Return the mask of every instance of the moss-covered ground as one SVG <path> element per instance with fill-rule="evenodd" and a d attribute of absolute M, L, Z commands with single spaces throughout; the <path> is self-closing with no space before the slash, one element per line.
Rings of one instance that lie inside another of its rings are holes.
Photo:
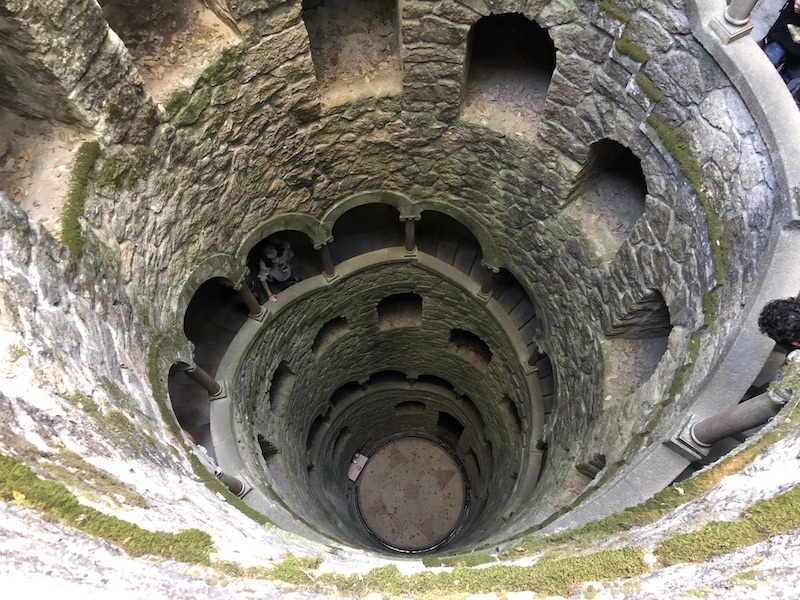
<path fill-rule="evenodd" d="M 196 564 L 210 564 L 210 554 L 214 549 L 211 537 L 206 533 L 196 529 L 186 529 L 176 533 L 146 530 L 136 525 L 79 503 L 77 499 L 61 482 L 39 478 L 32 470 L 10 457 L 0 454 L 0 496 L 4 501 L 17 503 L 32 509 L 49 519 L 75 528 L 87 534 L 99 537 L 113 543 L 134 556 L 151 555 Z"/>

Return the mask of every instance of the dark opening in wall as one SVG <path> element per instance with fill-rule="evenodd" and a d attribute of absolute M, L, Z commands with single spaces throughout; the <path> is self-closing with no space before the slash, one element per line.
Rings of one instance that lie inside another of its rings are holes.
<path fill-rule="evenodd" d="M 368 380 L 368 384 L 372 385 L 372 384 L 393 383 L 407 384 L 408 380 L 406 374 L 400 371 L 388 370 L 380 371 L 372 374 Z"/>
<path fill-rule="evenodd" d="M 336 317 L 325 323 L 320 329 L 312 345 L 312 352 L 316 355 L 321 355 L 338 339 L 345 335 L 349 330 L 349 326 L 346 317 Z"/>
<path fill-rule="evenodd" d="M 183 362 L 172 365 L 168 378 L 168 391 L 171 408 L 180 427 L 187 433 L 195 443 L 205 448 L 213 458 L 213 444 L 210 432 L 210 402 L 208 392 L 186 374 L 186 369 L 190 366 Z"/>
<path fill-rule="evenodd" d="M 481 123 L 508 135 L 533 136 L 539 121 L 556 62 L 556 52 L 555 47 L 547 31 L 517 12 L 483 17 L 476 22 L 469 34 L 466 69 L 467 73 L 465 91 L 462 107 L 462 116 L 468 120 Z"/>
<path fill-rule="evenodd" d="M 452 353 L 471 363 L 480 370 L 485 370 L 492 358 L 492 352 L 488 345 L 478 336 L 468 331 L 457 329 L 452 329 L 450 336 L 447 351 Z"/>
<path fill-rule="evenodd" d="M 622 314 L 616 313 L 611 315 L 609 324 L 605 327 L 609 342 L 606 351 L 611 359 L 610 364 L 617 365 L 615 369 L 606 376 L 606 394 L 623 396 L 628 395 L 649 379 L 656 369 L 661 359 L 668 349 L 669 335 L 672 329 L 668 307 L 661 293 L 657 290 L 649 290 L 646 294 L 636 297 L 628 295 L 622 304 Z"/>
<path fill-rule="evenodd" d="M 405 293 L 389 296 L 381 300 L 377 307 L 378 319 L 379 328 L 383 330 L 388 329 L 406 327 L 417 327 L 422 325 L 422 297 L 414 293 Z"/>
<path fill-rule="evenodd" d="M 571 203 L 564 212 L 578 222 L 600 252 L 606 259 L 610 259 L 629 234 L 638 219 L 644 214 L 647 186 L 639 158 L 628 148 L 613 140 L 604 139 L 590 145 L 586 163 L 577 176 L 574 190 L 570 197 Z"/>
<path fill-rule="evenodd" d="M 500 269 L 499 273 L 493 278 L 492 287 L 492 296 L 507 313 L 512 321 L 519 331 L 526 343 L 532 343 L 538 325 L 535 306 L 530 296 L 514 275 L 505 269 Z"/>
<path fill-rule="evenodd" d="M 260 241 L 251 248 L 246 259 L 250 281 L 260 302 L 267 302 L 266 292 L 258 277 L 263 263 L 265 269 L 278 268 L 284 272 L 284 264 L 288 266 L 291 275 L 290 282 L 294 279 L 301 280 L 322 273 L 322 266 L 319 254 L 314 248 L 312 240 L 303 232 L 292 230 L 283 230 L 269 235 Z M 276 263 L 264 257 L 264 247 L 269 244 L 274 245 L 279 255 Z M 285 285 L 270 286 L 270 291 L 279 292 Z M 283 257 L 290 257 L 287 262 Z"/>
<path fill-rule="evenodd" d="M 278 455 L 278 451 L 277 447 L 264 437 L 260 434 L 257 434 L 257 439 L 261 454 L 265 461 L 265 462 L 269 463 L 272 459 Z"/>
<path fill-rule="evenodd" d="M 606 329 L 606 336 L 611 337 L 636 338 L 655 338 L 668 336 L 672 329 L 668 307 L 661 292 L 652 288 L 645 294 L 638 297 L 629 296 L 624 303 L 624 312 L 612 315 L 610 323 Z"/>
<path fill-rule="evenodd" d="M 482 273 L 483 267 L 481 266 L 482 252 L 480 245 L 477 239 L 469 229 L 457 220 L 441 212 L 429 210 L 422 212 L 420 221 L 416 224 L 417 247 L 419 251 L 436 257 L 446 263 L 453 266 L 460 271 L 477 279 Z"/>
<path fill-rule="evenodd" d="M 421 414 L 425 412 L 426 408 L 425 403 L 417 401 L 407 401 L 396 404 L 395 409 L 395 414 Z"/>
<path fill-rule="evenodd" d="M 330 399 L 330 404 L 333 409 L 340 404 L 344 399 L 364 388 L 356 381 L 351 381 L 340 386 L 332 395 Z"/>
<path fill-rule="evenodd" d="M 145 88 L 156 102 L 164 102 L 174 90 L 191 84 L 200 70 L 218 56 L 221 50 L 240 41 L 235 22 L 230 13 L 223 10 L 224 3 L 213 3 L 219 14 L 215 13 L 199 0 L 99 0 L 106 21 L 127 47 L 144 80 Z"/>
<path fill-rule="evenodd" d="M 276 370 L 272 378 L 272 384 L 270 388 L 269 395 L 270 407 L 273 413 L 279 412 L 284 405 L 289 400 L 296 380 L 296 376 L 286 362 L 282 362 Z"/>
<path fill-rule="evenodd" d="M 434 375 L 426 374 L 421 374 L 415 380 L 420 383 L 434 385 L 450 390 L 454 390 L 454 386 L 448 381 L 443 378 Z"/>
<path fill-rule="evenodd" d="M 458 419 L 448 413 L 440 411 L 438 415 L 437 426 L 437 437 L 443 442 L 451 446 L 451 448 L 455 448 L 465 428 Z"/>
<path fill-rule="evenodd" d="M 555 376 L 551 361 L 546 354 L 542 354 L 537 362 L 537 372 L 545 417 L 545 421 L 549 420 L 550 415 L 553 410 L 555 402 L 556 383 Z"/>
<path fill-rule="evenodd" d="M 327 104 L 338 104 L 356 97 L 367 96 L 381 96 L 400 93 L 402 86 L 399 27 L 396 0 L 302 0 L 302 16 L 308 34 L 312 57 L 322 100 Z"/>
<path fill-rule="evenodd" d="M 485 423 L 483 419 L 482 415 L 480 411 L 472 399 L 465 395 L 461 395 L 460 399 L 464 404 L 468 412 L 472 418 L 479 426 L 481 430 L 485 429 Z"/>
<path fill-rule="evenodd" d="M 329 245 L 333 262 L 338 263 L 361 254 L 384 248 L 404 245 L 404 226 L 399 217 L 399 211 L 391 205 L 380 203 L 371 203 L 355 207 L 340 215 L 334 224 L 332 231 L 334 239 Z"/>

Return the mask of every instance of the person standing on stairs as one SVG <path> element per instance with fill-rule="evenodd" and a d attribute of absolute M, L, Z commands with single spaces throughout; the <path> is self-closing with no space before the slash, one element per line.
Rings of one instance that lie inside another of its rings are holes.
<path fill-rule="evenodd" d="M 259 272 L 257 277 L 261 283 L 269 301 L 277 302 L 276 293 L 284 290 L 300 280 L 292 274 L 291 260 L 294 256 L 289 243 L 285 241 L 276 239 L 265 243 L 261 250 L 261 258 L 259 262 Z"/>

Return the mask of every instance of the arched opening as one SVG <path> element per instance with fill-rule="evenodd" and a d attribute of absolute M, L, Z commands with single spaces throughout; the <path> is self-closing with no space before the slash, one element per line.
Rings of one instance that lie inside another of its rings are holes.
<path fill-rule="evenodd" d="M 404 227 L 399 218 L 399 212 L 397 208 L 384 203 L 369 203 L 352 208 L 341 215 L 336 221 L 332 230 L 334 241 L 328 245 L 334 262 L 338 263 L 361 254 L 388 247 L 401 246 L 404 240 Z"/>
<path fill-rule="evenodd" d="M 393 0 L 302 0 L 302 16 L 308 34 L 313 62 L 322 100 L 327 104 L 337 104 L 361 96 L 380 96 L 400 93 L 402 88 L 399 27 L 397 2 Z"/>
<path fill-rule="evenodd" d="M 168 377 L 168 391 L 171 408 L 179 425 L 195 444 L 204 448 L 213 459 L 214 451 L 210 430 L 210 402 L 208 392 L 186 374 L 189 367 L 186 363 L 178 362 L 171 367 Z"/>
<path fill-rule="evenodd" d="M 321 355 L 340 338 L 347 334 L 350 330 L 346 317 L 335 317 L 324 324 L 320 329 L 316 336 L 312 346 L 312 352 L 316 355 Z"/>
<path fill-rule="evenodd" d="M 422 312 L 423 306 L 422 297 L 414 293 L 404 293 L 390 296 L 383 298 L 377 306 L 378 320 L 378 325 L 381 330 L 405 327 L 418 327 L 422 325 Z"/>
<path fill-rule="evenodd" d="M 199 0 L 98 0 L 105 18 L 109 25 L 125 44 L 132 56 L 144 81 L 145 88 L 156 102 L 164 102 L 175 89 L 186 87 L 206 65 L 216 58 L 223 49 L 241 41 L 231 14 L 220 11 L 219 15 Z M 210 3 L 219 10 L 223 3 Z"/>
<path fill-rule="evenodd" d="M 500 269 L 499 273 L 493 278 L 491 292 L 493 299 L 505 310 L 527 344 L 532 346 L 538 325 L 535 306 L 530 296 L 516 277 L 506 269 Z"/>
<path fill-rule="evenodd" d="M 184 317 L 184 331 L 187 338 L 195 344 L 195 362 L 213 377 L 216 373 L 219 363 L 228 346 L 247 318 L 249 313 L 246 306 L 232 286 L 230 280 L 218 276 L 203 283 L 194 295 L 187 308 Z"/>
<path fill-rule="evenodd" d="M 482 271 L 481 260 L 483 256 L 481 248 L 477 239 L 467 227 L 454 218 L 444 213 L 433 210 L 422 211 L 421 220 L 416 224 L 417 244 L 419 251 L 436 257 L 446 263 L 453 266 L 460 271 L 477 279 Z"/>
<path fill-rule="evenodd" d="M 450 338 L 447 347 L 447 351 L 460 357 L 482 371 L 486 369 L 492 358 L 492 352 L 489 346 L 480 337 L 473 333 L 468 331 L 457 329 L 453 329 L 450 333 Z"/>
<path fill-rule="evenodd" d="M 305 233 L 292 230 L 284 230 L 270 235 L 260 241 L 249 251 L 246 261 L 249 272 L 247 284 L 262 304 L 268 301 L 267 289 L 276 295 L 299 281 L 322 272 L 322 266 L 319 254 L 314 248 L 311 240 Z M 271 249 L 275 254 L 268 254 Z"/>
<path fill-rule="evenodd" d="M 480 123 L 507 135 L 531 136 L 535 133 L 546 98 L 548 89 L 556 63 L 556 51 L 552 40 L 545 29 L 517 12 L 483 17 L 475 23 L 469 34 L 466 69 L 467 74 L 462 105 L 462 117 L 467 120 Z"/>
<path fill-rule="evenodd" d="M 616 370 L 607 377 L 607 391 L 613 395 L 626 396 L 636 390 L 650 378 L 668 348 L 669 335 L 672 329 L 669 309 L 660 291 L 653 289 L 641 296 L 628 298 L 624 303 L 625 312 L 621 314 L 614 314 L 605 330 L 610 343 L 608 349 L 614 359 L 610 363 L 617 365 Z"/>
<path fill-rule="evenodd" d="M 606 259 L 610 259 L 625 240 L 639 218 L 644 214 L 647 186 L 639 158 L 628 148 L 613 140 L 603 139 L 591 145 L 586 163 L 577 176 L 571 204 L 565 209 L 565 213 L 580 224 L 586 236 Z"/>
<path fill-rule="evenodd" d="M 284 405 L 288 402 L 295 384 L 296 378 L 295 374 L 286 362 L 281 362 L 273 374 L 269 394 L 270 409 L 274 413 L 278 413 Z"/>

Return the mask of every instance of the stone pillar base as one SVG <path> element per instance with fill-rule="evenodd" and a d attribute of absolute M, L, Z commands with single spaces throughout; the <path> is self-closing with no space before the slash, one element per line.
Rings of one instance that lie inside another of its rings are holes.
<path fill-rule="evenodd" d="M 752 21 L 748 19 L 743 25 L 735 25 L 729 22 L 723 17 L 715 17 L 710 23 L 710 28 L 719 38 L 725 45 L 744 37 L 750 34 L 753 28 Z"/>

